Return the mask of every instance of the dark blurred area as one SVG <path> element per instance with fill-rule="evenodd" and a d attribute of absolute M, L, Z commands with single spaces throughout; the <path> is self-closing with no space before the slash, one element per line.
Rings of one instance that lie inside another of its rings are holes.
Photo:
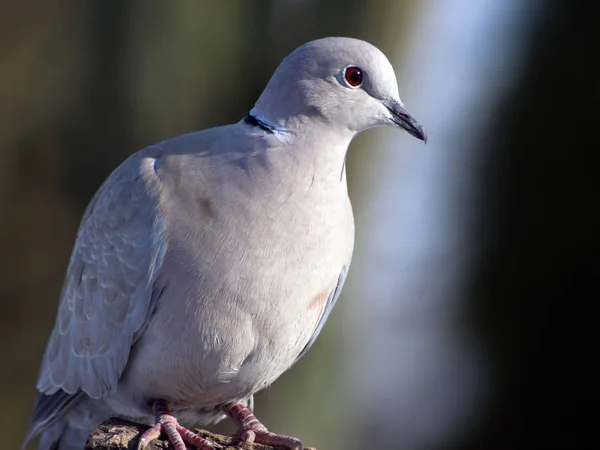
<path fill-rule="evenodd" d="M 591 1 L 484 1 L 485 5 L 513 5 L 494 39 L 512 39 L 503 57 L 519 70 L 490 73 L 474 94 L 485 115 L 450 118 L 462 124 L 450 137 L 465 149 L 460 164 L 445 164 L 447 178 L 413 170 L 412 178 L 450 192 L 444 180 L 462 186 L 443 207 L 448 209 L 443 218 L 462 236 L 443 265 L 423 264 L 416 276 L 435 286 L 457 259 L 468 254 L 468 262 L 456 277 L 455 302 L 445 302 L 443 285 L 434 309 L 452 320 L 455 331 L 468 336 L 482 359 L 468 359 L 483 387 L 472 390 L 466 419 L 449 434 L 415 411 L 410 426 L 397 419 L 412 408 L 398 392 L 410 391 L 418 403 L 429 396 L 398 369 L 407 364 L 395 342 L 382 334 L 387 325 L 363 321 L 360 310 L 379 310 L 389 317 L 408 317 L 427 300 L 427 292 L 414 297 L 377 294 L 372 289 L 413 272 L 369 256 L 374 226 L 384 218 L 376 212 L 402 207 L 410 193 L 395 201 L 396 188 L 376 196 L 377 187 L 403 176 L 425 159 L 443 161 L 453 158 L 448 142 L 436 128 L 435 111 L 446 110 L 446 119 L 466 101 L 461 95 L 433 98 L 416 93 L 442 88 L 456 91 L 444 76 L 432 77 L 425 60 L 437 48 L 452 63 L 438 70 L 459 73 L 468 55 L 447 53 L 445 25 L 473 16 L 469 1 L 398 1 L 316 0 L 227 2 L 77 1 L 4 1 L 0 1 L 0 250 L 0 355 L 6 368 L 0 373 L 1 423 L 5 424 L 5 448 L 18 448 L 34 399 L 38 364 L 53 322 L 60 288 L 80 218 L 87 203 L 107 175 L 132 152 L 172 135 L 240 120 L 251 107 L 280 60 L 297 45 L 318 37 L 340 35 L 366 39 L 381 48 L 395 66 L 403 99 L 428 130 L 431 144 L 403 155 L 405 170 L 386 176 L 387 161 L 379 131 L 370 131 L 357 139 L 349 158 L 350 189 L 357 215 L 357 246 L 349 283 L 323 335 L 308 356 L 257 399 L 257 413 L 271 429 L 300 436 L 306 444 L 325 450 L 356 448 L 431 449 L 567 449 L 584 447 L 589 437 L 583 423 L 592 387 L 590 367 L 594 354 L 584 346 L 592 341 L 589 306 L 600 299 L 600 222 L 598 176 L 591 157 L 598 147 L 596 131 L 600 86 L 596 61 L 600 42 L 598 5 Z M 451 399 L 432 416 L 441 423 L 464 410 L 470 382 L 456 391 L 441 372 L 430 375 L 438 393 Z M 430 332 L 416 322 L 404 329 L 401 320 L 389 324 L 391 333 L 412 334 L 415 343 Z M 392 254 L 408 217 L 405 213 L 382 246 Z M 438 34 L 419 39 L 419 22 L 432 13 Z M 352 373 L 359 366 L 363 381 L 355 382 Z M 416 365 L 426 352 L 412 352 Z M 450 12 L 435 15 L 435 8 Z"/>
<path fill-rule="evenodd" d="M 500 107 L 490 136 L 491 146 L 480 170 L 482 193 L 472 228 L 482 243 L 470 288 L 470 310 L 475 320 L 474 327 L 493 356 L 495 390 L 473 448 L 585 448 L 592 438 L 583 430 L 585 405 L 591 386 L 589 347 L 594 327 L 587 317 L 590 303 L 600 299 L 600 188 L 597 168 L 592 162 L 592 153 L 597 145 L 594 124 L 599 117 L 594 105 L 600 100 L 600 83 L 592 55 L 600 42 L 597 26 L 600 8 L 593 2 L 547 2 L 544 6 L 552 11 L 540 24 L 521 81 Z"/>

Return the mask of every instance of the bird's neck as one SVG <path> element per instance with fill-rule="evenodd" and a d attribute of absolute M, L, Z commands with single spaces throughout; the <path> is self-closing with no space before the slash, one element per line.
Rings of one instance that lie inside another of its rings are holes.
<path fill-rule="evenodd" d="M 266 134 L 274 137 L 282 143 L 280 149 L 286 149 L 280 156 L 284 157 L 281 161 L 296 179 L 306 177 L 313 183 L 318 183 L 322 185 L 334 185 L 345 184 L 345 160 L 348 147 L 355 134 L 346 128 L 341 130 L 325 122 L 312 120 L 302 116 L 296 116 L 284 121 L 274 121 L 266 114 L 257 112 L 256 108 L 251 110 L 243 120 L 246 124 L 260 129 Z"/>
<path fill-rule="evenodd" d="M 346 190 L 346 167 L 345 162 L 348 149 L 353 136 L 349 133 L 341 133 L 322 124 L 306 124 L 293 134 L 293 141 L 285 146 L 291 160 L 295 162 L 297 176 L 306 178 L 310 183 L 316 187 Z"/>
<path fill-rule="evenodd" d="M 280 141 L 285 142 L 289 139 L 291 133 L 287 128 L 278 124 L 274 121 L 267 117 L 258 113 L 254 108 L 244 117 L 244 122 L 250 125 L 259 127 L 260 128 L 267 133 L 273 135 L 279 139 Z"/>

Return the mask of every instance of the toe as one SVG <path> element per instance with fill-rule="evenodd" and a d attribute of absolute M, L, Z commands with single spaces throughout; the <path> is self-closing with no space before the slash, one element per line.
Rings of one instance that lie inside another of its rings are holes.
<path fill-rule="evenodd" d="M 184 442 L 190 445 L 199 450 L 215 450 L 214 445 L 208 440 L 186 428 L 179 426 L 178 425 L 177 430 Z"/>
<path fill-rule="evenodd" d="M 161 433 L 161 427 L 159 423 L 155 425 L 144 432 L 143 432 L 139 439 L 138 443 L 137 450 L 144 450 L 150 442 L 154 440 L 159 438 Z"/>
<path fill-rule="evenodd" d="M 276 447 L 282 447 L 291 450 L 301 450 L 303 446 L 300 440 L 296 438 L 290 436 L 282 435 L 266 431 L 267 432 L 255 432 L 255 437 L 254 441 L 261 444 L 268 445 Z"/>

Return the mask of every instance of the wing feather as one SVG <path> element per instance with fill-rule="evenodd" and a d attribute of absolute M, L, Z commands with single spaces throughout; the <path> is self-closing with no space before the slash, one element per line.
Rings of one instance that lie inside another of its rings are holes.
<path fill-rule="evenodd" d="M 61 390 L 73 396 L 81 391 L 93 398 L 99 398 L 115 388 L 127 362 L 131 347 L 145 326 L 153 303 L 153 283 L 160 269 L 166 247 L 160 203 L 160 185 L 153 169 L 154 159 L 137 154 L 126 161 L 108 178 L 92 200 L 82 220 L 63 286 L 56 323 L 48 343 L 37 386 L 39 391 L 49 397 Z M 52 411 L 56 408 L 45 408 Z"/>

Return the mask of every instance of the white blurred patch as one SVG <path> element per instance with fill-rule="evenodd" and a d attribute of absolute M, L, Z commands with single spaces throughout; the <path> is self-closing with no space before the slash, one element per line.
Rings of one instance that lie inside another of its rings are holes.
<path fill-rule="evenodd" d="M 490 381 L 485 357 L 469 333 L 471 325 L 464 309 L 464 289 L 471 263 L 471 251 L 477 244 L 468 233 L 467 220 L 472 213 L 473 198 L 483 195 L 476 190 L 474 169 L 483 150 L 478 141 L 493 115 L 501 97 L 519 75 L 527 40 L 525 32 L 535 16 L 540 3 L 517 0 L 476 1 L 460 0 L 430 0 L 417 3 L 421 11 L 409 37 L 411 45 L 406 59 L 390 57 L 399 77 L 400 91 L 409 112 L 423 124 L 430 138 L 427 146 L 405 133 L 389 133 L 370 204 L 359 219 L 363 248 L 356 251 L 363 259 L 353 273 L 354 295 L 363 303 L 354 315 L 363 335 L 357 350 L 348 361 L 348 374 L 359 374 L 353 383 L 357 414 L 354 424 L 375 426 L 380 439 L 396 443 L 396 448 L 419 449 L 443 448 L 477 423 L 478 410 L 483 404 Z"/>

